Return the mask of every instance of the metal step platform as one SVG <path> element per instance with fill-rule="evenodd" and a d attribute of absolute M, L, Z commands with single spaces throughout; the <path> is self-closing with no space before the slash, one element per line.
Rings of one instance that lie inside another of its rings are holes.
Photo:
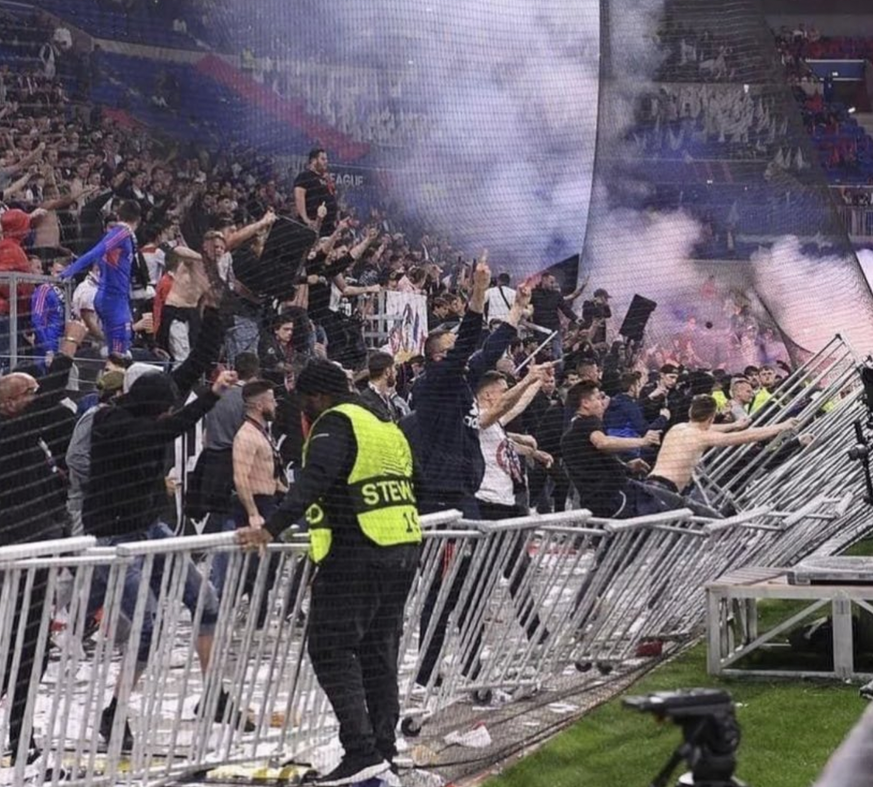
<path fill-rule="evenodd" d="M 873 557 L 827 557 L 823 556 L 807 558 L 788 572 L 788 583 L 796 585 L 868 585 L 873 586 Z"/>

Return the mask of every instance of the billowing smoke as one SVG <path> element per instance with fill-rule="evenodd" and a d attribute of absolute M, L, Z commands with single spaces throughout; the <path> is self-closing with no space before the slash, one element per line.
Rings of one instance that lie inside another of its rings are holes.
<path fill-rule="evenodd" d="M 382 148 L 375 165 L 391 170 L 387 188 L 395 206 L 420 228 L 445 236 L 468 257 L 488 246 L 496 268 L 513 270 L 519 279 L 580 251 L 587 234 L 580 275 L 613 294 L 613 310 L 618 324 L 635 292 L 658 301 L 651 332 L 660 340 L 678 332 L 692 315 L 727 340 L 737 324 L 735 310 L 746 308 L 764 323 L 773 321 L 798 344 L 813 350 L 839 329 L 865 349 L 870 348 L 870 297 L 852 257 L 808 261 L 796 240 L 787 238 L 752 262 L 708 264 L 693 260 L 704 230 L 688 213 L 678 211 L 644 212 L 615 206 L 646 202 L 647 179 L 627 176 L 620 162 L 639 153 L 624 149 L 627 130 L 635 124 L 634 110 L 666 54 L 655 38 L 665 0 L 611 0 L 610 39 L 601 43 L 599 0 L 424 0 L 421 4 L 389 0 L 300 1 L 293 9 L 277 0 L 263 0 L 274 8 L 254 22 L 283 32 L 295 57 L 313 55 L 323 64 L 367 66 L 386 77 L 378 96 L 354 96 L 362 116 L 389 109 L 393 115 L 418 116 L 416 127 L 393 148 Z M 601 85 L 599 68 L 601 51 L 609 53 L 612 68 Z"/>
<path fill-rule="evenodd" d="M 690 318 L 695 318 L 699 335 L 694 342 L 710 356 L 716 345 L 728 346 L 727 327 L 730 319 L 724 307 L 733 289 L 741 289 L 748 284 L 747 266 L 736 266 L 730 283 L 725 276 L 726 271 L 691 262 L 694 248 L 701 238 L 703 229 L 692 216 L 683 211 L 666 212 L 614 209 L 590 221 L 586 244 L 584 276 L 589 278 L 589 289 L 604 288 L 610 294 L 615 330 L 619 327 L 636 293 L 658 303 L 647 327 L 647 345 L 659 346 L 668 357 L 674 355 L 673 339 L 687 329 Z M 718 361 L 735 360 L 722 350 Z"/>
<path fill-rule="evenodd" d="M 510 269 L 519 276 L 533 273 L 581 250 L 586 230 L 594 168 L 600 79 L 600 0 L 424 0 L 419 4 L 394 0 L 335 0 L 330 3 L 302 0 L 292 5 L 265 0 L 260 14 L 245 19 L 271 39 L 281 31 L 294 58 L 313 56 L 324 64 L 367 66 L 386 77 L 378 96 L 356 95 L 346 99 L 362 117 L 390 110 L 394 117 L 416 118 L 414 132 L 400 138 L 396 148 L 382 149 L 373 164 L 391 171 L 385 185 L 395 206 L 418 227 L 446 237 L 468 258 L 487 246 L 495 267 Z M 609 21 L 616 78 L 622 80 L 621 98 L 609 106 L 609 134 L 617 140 L 631 123 L 634 99 L 644 90 L 661 57 L 654 35 L 664 0 L 631 0 Z"/>
<path fill-rule="evenodd" d="M 682 293 L 692 293 L 701 286 L 705 277 L 686 263 L 700 237 L 701 228 L 696 220 L 685 212 L 644 212 L 628 209 L 615 209 L 590 224 L 586 252 L 585 272 L 593 286 L 606 288 L 612 298 L 614 312 L 623 313 L 636 293 L 664 304 L 657 317 L 665 316 L 671 310 L 668 304 L 681 301 L 676 297 Z M 677 313 L 674 318 L 681 320 L 685 315 Z"/>
<path fill-rule="evenodd" d="M 580 275 L 611 293 L 613 312 L 619 323 L 636 292 L 659 303 L 648 329 L 647 342 L 657 344 L 669 354 L 676 350 L 676 337 L 695 334 L 695 344 L 707 350 L 698 357 L 706 365 L 740 368 L 744 365 L 789 356 L 777 339 L 785 337 L 791 350 L 817 351 L 839 331 L 865 353 L 873 347 L 873 298 L 853 254 L 819 254 L 811 259 L 795 237 L 775 238 L 771 249 L 763 247 L 749 262 L 725 260 L 709 263 L 695 259 L 697 249 L 707 246 L 707 235 L 712 230 L 684 211 L 638 211 L 616 205 L 645 204 L 650 196 L 649 178 L 638 151 L 628 149 L 624 133 L 632 121 L 634 104 L 641 95 L 635 84 L 656 74 L 659 49 L 647 45 L 647 38 L 657 26 L 658 18 L 647 17 L 633 0 L 613 0 L 611 53 L 616 65 L 609 82 L 601 86 L 599 160 Z M 829 209 L 827 192 L 804 194 L 818 222 Z M 803 188 L 779 170 L 787 194 Z M 769 184 L 774 195 L 781 196 L 774 178 Z M 624 167 L 624 161 L 636 161 L 636 168 Z M 697 319 L 695 328 L 687 326 L 690 317 Z M 649 51 L 649 58 L 632 57 Z"/>
<path fill-rule="evenodd" d="M 394 195 L 406 213 L 421 225 L 451 238 L 454 245 L 470 255 L 482 247 L 489 247 L 494 265 L 526 275 L 581 250 L 591 190 L 597 113 L 599 30 L 598 4 L 555 0 L 533 3 L 522 0 L 425 0 L 423 4 L 373 3 L 392 19 L 390 44 L 395 52 L 400 31 L 410 43 L 409 72 L 404 81 L 404 96 L 417 99 L 427 118 L 419 134 L 389 162 L 402 173 L 392 179 Z M 387 42 L 376 33 L 369 43 L 382 52 Z"/>
<path fill-rule="evenodd" d="M 782 332 L 803 349 L 816 353 L 839 331 L 861 354 L 873 350 L 873 307 L 868 284 L 854 255 L 823 255 L 812 258 L 805 255 L 797 238 L 785 236 L 768 250 L 763 249 L 754 256 L 752 262 L 755 292 Z"/>

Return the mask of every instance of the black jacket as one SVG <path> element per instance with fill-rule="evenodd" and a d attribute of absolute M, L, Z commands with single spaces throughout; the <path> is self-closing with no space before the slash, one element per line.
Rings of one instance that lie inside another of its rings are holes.
<path fill-rule="evenodd" d="M 533 309 L 533 323 L 550 330 L 560 330 L 560 320 L 559 313 L 563 313 L 570 322 L 576 322 L 578 318 L 564 298 L 563 294 L 558 290 L 549 290 L 537 286 L 532 292 L 531 302 Z"/>
<path fill-rule="evenodd" d="M 338 412 L 330 412 L 319 418 L 310 435 L 305 467 L 296 470 L 294 483 L 276 512 L 266 524 L 266 528 L 275 537 L 292 525 L 302 520 L 308 507 L 321 498 L 326 522 L 332 532 L 331 560 L 360 560 L 362 549 L 385 549 L 372 543 L 361 530 L 349 490 L 348 478 L 354 465 L 358 449 L 352 425 L 347 416 Z M 354 403 L 361 404 L 357 398 Z"/>
<path fill-rule="evenodd" d="M 83 509 L 83 520 L 86 533 L 99 537 L 118 537 L 143 534 L 152 524 L 166 497 L 164 482 L 166 447 L 194 425 L 219 399 L 210 390 L 176 413 L 167 416 L 157 415 L 149 410 L 149 403 L 141 401 L 132 393 L 123 398 L 116 406 L 105 408 L 95 415 L 91 440 L 91 477 L 86 487 Z"/>
<path fill-rule="evenodd" d="M 412 445 L 421 475 L 419 502 L 423 504 L 425 512 L 441 508 L 443 504 L 456 505 L 460 500 L 474 495 L 482 480 L 484 465 L 479 443 L 478 411 L 475 405 L 473 391 L 484 372 L 494 367 L 518 332 L 513 326 L 503 322 L 486 340 L 480 352 L 475 352 L 482 331 L 483 315 L 468 311 L 461 322 L 455 344 L 442 361 L 428 363 L 425 374 L 417 379 L 412 390 L 412 415 L 402 420 L 400 425 Z"/>
<path fill-rule="evenodd" d="M 12 545 L 60 537 L 65 514 L 65 487 L 59 474 L 55 469 L 55 463 L 63 458 L 63 454 L 55 454 L 51 461 L 46 449 L 64 450 L 56 439 L 60 427 L 70 423 L 70 412 L 57 401 L 63 393 L 72 363 L 66 356 L 55 356 L 46 376 L 39 378 L 40 390 L 37 398 L 28 409 L 16 417 L 0 419 L 0 545 Z"/>
<path fill-rule="evenodd" d="M 152 411 L 154 404 L 129 394 L 112 406 L 104 408 L 95 415 L 92 427 L 90 447 L 90 476 L 85 488 L 83 519 L 86 532 L 101 537 L 113 537 L 145 533 L 167 502 L 164 481 L 167 452 L 173 441 L 195 424 L 219 399 L 209 391 L 172 416 L 160 416 Z M 178 398 L 184 398 L 217 359 L 224 335 L 219 310 L 209 308 L 204 311 L 201 331 L 188 359 L 171 372 L 167 381 Z"/>

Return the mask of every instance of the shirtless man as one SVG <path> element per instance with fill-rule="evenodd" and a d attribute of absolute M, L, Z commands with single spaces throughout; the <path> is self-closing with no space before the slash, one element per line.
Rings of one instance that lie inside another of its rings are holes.
<path fill-rule="evenodd" d="M 167 350 L 175 361 L 182 362 L 187 358 L 196 340 L 200 325 L 200 307 L 202 296 L 210 290 L 210 284 L 201 255 L 186 247 L 176 247 L 169 255 L 167 261 L 167 269 L 172 271 L 173 282 L 161 312 L 158 343 Z"/>
<path fill-rule="evenodd" d="M 245 419 L 234 440 L 233 451 L 234 484 L 238 503 L 235 512 L 238 526 L 259 527 L 271 516 L 287 489 L 282 476 L 282 462 L 267 425 L 276 417 L 276 403 L 272 383 L 262 380 L 252 380 L 244 385 L 242 393 L 245 407 Z"/>
<path fill-rule="evenodd" d="M 691 482 L 693 472 L 703 454 L 711 447 L 741 445 L 768 440 L 785 431 L 798 427 L 798 419 L 792 419 L 776 425 L 753 428 L 744 428 L 748 423 L 748 419 L 738 423 L 717 425 L 713 424 L 717 411 L 715 399 L 709 394 L 694 396 L 689 412 L 690 422 L 676 426 L 668 432 L 662 443 L 656 464 L 646 483 L 655 484 L 679 495 Z M 807 435 L 800 438 L 801 443 L 808 444 L 811 437 Z"/>
<path fill-rule="evenodd" d="M 232 511 L 232 519 L 228 521 L 228 528 L 261 527 L 277 508 L 287 490 L 283 475 L 283 463 L 277 447 L 268 429 L 276 414 L 276 403 L 272 383 L 257 379 L 244 384 L 242 391 L 246 417 L 233 442 L 233 468 L 235 495 Z M 251 600 L 254 596 L 259 560 L 252 559 L 245 580 L 245 591 Z M 225 560 L 216 560 L 216 571 L 212 579 L 220 596 L 223 592 L 227 565 Z M 269 609 L 270 596 L 269 587 L 262 590 L 257 626 L 262 627 Z M 270 586 L 278 573 L 278 558 L 274 555 L 269 559 L 275 561 L 267 575 Z"/>

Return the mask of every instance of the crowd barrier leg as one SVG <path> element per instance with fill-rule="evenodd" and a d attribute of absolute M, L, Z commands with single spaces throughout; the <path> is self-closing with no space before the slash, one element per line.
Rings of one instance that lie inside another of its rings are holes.
<path fill-rule="evenodd" d="M 466 609 L 473 582 L 470 570 L 482 560 L 482 553 L 479 547 L 484 535 L 472 530 L 445 530 L 425 533 L 420 572 L 407 601 L 406 629 L 418 628 L 418 647 L 409 635 L 402 638 L 401 649 L 416 664 L 405 690 L 401 689 L 401 714 L 406 717 L 419 716 L 426 712 L 432 712 L 449 697 L 448 686 L 453 683 L 458 659 L 454 659 L 446 671 L 442 671 L 443 661 L 455 641 L 454 628 L 458 615 Z M 430 702 L 435 697 L 436 705 Z"/>

